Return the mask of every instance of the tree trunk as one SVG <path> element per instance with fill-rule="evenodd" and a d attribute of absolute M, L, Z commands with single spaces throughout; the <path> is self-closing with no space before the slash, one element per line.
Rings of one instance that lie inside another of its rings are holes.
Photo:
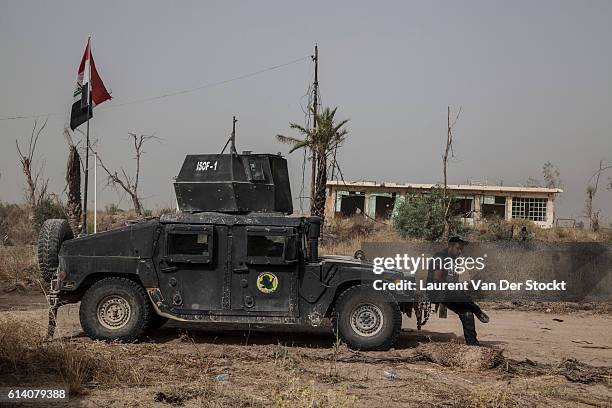
<path fill-rule="evenodd" d="M 69 156 L 67 166 L 66 180 L 68 192 L 67 191 L 68 199 L 66 209 L 66 213 L 69 223 L 75 237 L 81 230 L 79 227 L 82 217 L 81 194 L 81 176 L 80 157 L 76 146 L 72 145 L 69 148 Z"/>
<path fill-rule="evenodd" d="M 134 209 L 136 213 L 138 216 L 142 216 L 143 212 L 143 208 L 139 198 L 137 194 L 134 192 L 135 193 L 130 193 L 130 196 L 132 200 Z"/>
<path fill-rule="evenodd" d="M 317 173 L 316 182 L 315 195 L 312 212 L 312 215 L 324 217 L 325 203 L 326 194 L 327 172 L 327 160 L 326 156 L 324 152 L 318 152 L 317 159 Z"/>

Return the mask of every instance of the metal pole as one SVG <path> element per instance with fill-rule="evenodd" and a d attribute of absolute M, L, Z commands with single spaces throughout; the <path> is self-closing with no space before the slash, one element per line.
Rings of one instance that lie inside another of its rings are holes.
<path fill-rule="evenodd" d="M 88 191 L 88 185 L 89 163 L 88 159 L 89 157 L 89 143 L 90 145 L 89 136 L 89 119 L 87 120 L 86 143 L 85 168 L 84 196 L 83 205 L 83 218 L 82 233 L 87 234 L 87 213 Z"/>
<path fill-rule="evenodd" d="M 93 230 L 94 234 L 97 233 L 97 152 L 94 152 L 94 215 L 93 213 L 94 219 Z"/>
<path fill-rule="evenodd" d="M 233 121 L 231 137 L 230 153 L 232 154 L 236 154 L 237 153 L 235 145 L 235 135 L 236 127 L 235 127 L 237 120 L 235 116 L 233 116 Z"/>
<path fill-rule="evenodd" d="M 313 106 L 313 132 L 316 132 L 317 128 L 317 120 L 318 98 L 318 46 L 319 45 L 315 44 L 315 53 L 313 58 L 315 65 L 314 75 Z M 317 160 L 316 153 L 314 146 L 311 146 L 311 161 L 312 159 L 311 168 L 311 215 L 314 208 L 316 188 L 316 164 Z"/>
<path fill-rule="evenodd" d="M 90 145 L 89 128 L 89 109 L 91 109 L 91 89 L 88 90 L 87 95 L 88 99 L 86 107 L 87 111 L 87 119 L 86 142 L 85 170 L 84 196 L 83 209 L 83 219 L 82 232 L 87 234 L 87 212 L 88 190 L 88 181 L 89 167 L 88 162 Z M 89 70 L 88 81 L 87 86 L 90 88 L 91 78 L 91 36 L 88 36 L 87 50 L 88 52 L 88 58 L 87 58 Z"/>

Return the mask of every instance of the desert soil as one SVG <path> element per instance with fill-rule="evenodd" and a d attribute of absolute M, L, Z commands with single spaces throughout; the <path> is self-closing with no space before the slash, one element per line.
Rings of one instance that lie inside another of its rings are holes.
<path fill-rule="evenodd" d="M 54 341 L 62 341 L 70 347 L 90 348 L 126 362 L 126 366 L 143 376 L 140 383 L 113 387 L 103 384 L 88 384 L 82 395 L 71 397 L 70 405 L 92 407 L 105 406 L 166 406 L 170 404 L 188 406 L 452 406 L 612 406 L 612 381 L 609 374 L 612 363 L 612 315 L 582 311 L 563 314 L 508 310 L 490 310 L 491 323 L 476 325 L 483 346 L 503 351 L 506 361 L 494 368 L 468 369 L 458 366 L 450 367 L 416 358 L 420 343 L 462 343 L 462 333 L 460 321 L 450 311 L 447 320 L 433 316 L 422 331 L 417 331 L 415 321 L 404 316 L 402 333 L 396 348 L 387 352 L 353 352 L 342 346 L 334 348 L 334 337 L 329 327 L 302 329 L 277 328 L 272 331 L 256 327 L 229 328 L 217 325 L 201 325 L 170 322 L 144 342 L 132 344 L 109 344 L 90 341 L 82 332 L 78 317 L 78 304 L 60 308 L 58 329 Z M 0 314 L 40 324 L 41 335 L 46 328 L 47 311 L 44 297 L 36 294 L 0 293 Z M 605 372 L 598 380 L 581 382 L 569 378 L 554 368 L 567 359 L 574 359 Z M 219 375 L 226 375 L 221 381 L 214 378 Z M 3 384 L 11 383 L 11 379 L 4 379 Z"/>

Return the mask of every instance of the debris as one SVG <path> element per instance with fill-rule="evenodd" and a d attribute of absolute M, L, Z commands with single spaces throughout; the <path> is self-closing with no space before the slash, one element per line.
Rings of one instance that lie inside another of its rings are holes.
<path fill-rule="evenodd" d="M 553 330 L 547 327 L 541 327 L 542 330 L 546 330 L 550 331 Z"/>
<path fill-rule="evenodd" d="M 558 322 L 562 322 L 565 320 L 557 318 L 553 318 L 552 320 Z"/>
<path fill-rule="evenodd" d="M 183 405 L 183 398 L 180 397 L 171 393 L 158 392 L 154 397 L 154 401 L 158 402 L 167 403 L 169 404 L 178 406 Z"/>
<path fill-rule="evenodd" d="M 571 342 L 579 344 L 593 344 L 592 342 L 584 340 L 571 340 Z"/>
<path fill-rule="evenodd" d="M 425 344 L 421 344 L 415 349 L 416 353 L 421 359 L 439 364 L 444 366 L 471 369 L 490 369 L 495 367 L 504 361 L 503 352 L 504 351 L 486 347 L 478 347 L 452 343 L 429 343 Z"/>
<path fill-rule="evenodd" d="M 561 362 L 557 368 L 557 373 L 563 375 L 568 380 L 572 382 L 577 382 L 586 384 L 596 382 L 602 381 L 602 374 L 599 369 L 587 365 L 575 359 L 566 359 Z"/>
<path fill-rule="evenodd" d="M 228 374 L 218 374 L 220 375 L 216 375 L 214 378 L 216 381 L 221 382 L 226 381 L 228 378 Z"/>
<path fill-rule="evenodd" d="M 535 362 L 528 359 L 521 361 L 507 359 L 506 372 L 528 376 L 557 375 L 563 376 L 569 381 L 587 384 L 591 383 L 604 382 L 609 378 L 612 373 L 612 367 L 597 367 L 586 364 L 574 359 L 565 359 L 556 365 Z"/>
<path fill-rule="evenodd" d="M 399 374 L 395 371 L 391 369 L 389 370 L 385 370 L 383 373 L 384 377 L 389 380 L 392 380 L 399 379 Z"/>

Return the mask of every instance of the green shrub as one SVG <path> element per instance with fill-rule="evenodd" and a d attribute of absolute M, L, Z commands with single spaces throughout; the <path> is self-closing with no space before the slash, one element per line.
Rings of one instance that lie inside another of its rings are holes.
<path fill-rule="evenodd" d="M 512 240 L 523 241 L 528 241 L 533 239 L 536 233 L 543 230 L 531 221 L 524 219 L 513 219 L 509 221 L 499 217 L 491 217 L 484 220 L 478 231 L 480 234 L 480 239 L 484 241 L 508 241 Z M 524 237 L 522 231 L 525 226 L 527 234 Z"/>
<path fill-rule="evenodd" d="M 406 197 L 404 201 L 399 204 L 396 212 L 393 218 L 393 224 L 398 233 L 404 238 L 409 237 L 436 241 L 442 239 L 444 232 L 444 219 L 445 213 L 451 199 L 451 196 L 444 197 L 443 189 L 439 187 L 431 189 L 430 193 L 424 194 L 412 194 Z M 451 218 L 449 233 L 452 235 L 461 233 L 461 225 L 456 218 Z"/>
<path fill-rule="evenodd" d="M 59 201 L 48 198 L 44 198 L 38 205 L 34 210 L 33 216 L 33 220 L 34 228 L 38 231 L 44 222 L 49 219 L 67 219 L 62 205 Z"/>

